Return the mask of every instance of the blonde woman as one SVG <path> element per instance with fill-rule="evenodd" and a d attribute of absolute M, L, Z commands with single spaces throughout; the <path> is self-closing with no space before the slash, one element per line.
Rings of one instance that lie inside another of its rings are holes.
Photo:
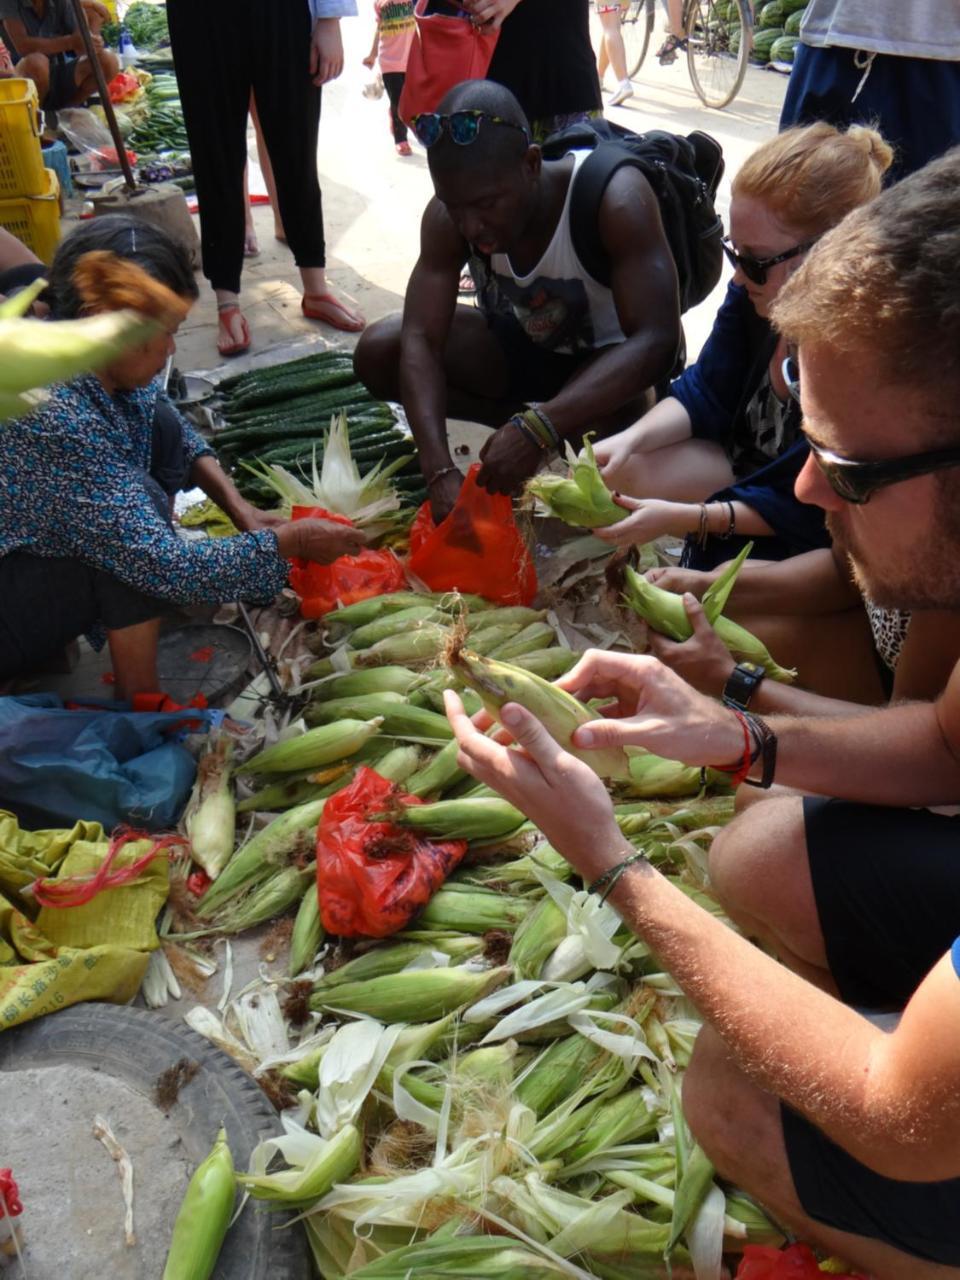
<path fill-rule="evenodd" d="M 843 134 L 827 123 L 819 123 L 778 134 L 749 157 L 734 179 L 726 252 L 735 272 L 701 357 L 673 383 L 669 395 L 630 428 L 597 444 L 596 455 L 607 484 L 620 493 L 626 519 L 597 534 L 615 546 L 625 546 L 665 535 L 689 537 L 685 565 L 704 569 L 730 557 L 746 538 L 757 540 L 756 555 L 776 560 L 829 544 L 821 512 L 796 500 L 792 485 L 806 457 L 799 405 L 790 390 L 788 351 L 768 319 L 774 299 L 820 236 L 878 193 L 892 158 L 891 149 L 876 131 L 856 125 Z"/>

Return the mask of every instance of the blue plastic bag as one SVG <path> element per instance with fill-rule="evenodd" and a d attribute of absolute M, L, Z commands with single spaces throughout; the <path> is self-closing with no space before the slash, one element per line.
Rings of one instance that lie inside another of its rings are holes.
<path fill-rule="evenodd" d="M 196 768 L 194 758 L 179 741 L 189 720 L 192 731 L 205 731 L 223 713 L 197 710 L 168 713 L 133 712 L 118 703 L 67 709 L 56 694 L 0 697 L 0 807 L 12 811 L 24 826 L 35 828 L 71 826 L 77 819 L 99 821 L 107 832 L 122 824 L 156 832 L 174 827 L 192 789 Z"/>

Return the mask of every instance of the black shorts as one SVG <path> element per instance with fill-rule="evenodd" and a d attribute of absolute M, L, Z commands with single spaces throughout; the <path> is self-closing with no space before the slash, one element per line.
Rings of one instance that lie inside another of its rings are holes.
<path fill-rule="evenodd" d="M 960 935 L 960 819 L 923 810 L 891 809 L 807 796 L 804 802 L 806 837 L 814 892 L 831 972 L 846 1003 L 863 1008 L 900 1010 L 926 975 Z M 960 1266 L 960 1178 L 928 1183 L 898 1181 L 874 1173 L 845 1152 L 803 1117 L 784 1105 L 780 1106 L 788 1162 L 798 1198 L 806 1215 L 831 1227 L 882 1242 L 908 1254 L 947 1266 Z"/>
<path fill-rule="evenodd" d="M 518 403 L 547 401 L 556 396 L 575 374 L 596 358 L 597 351 L 576 355 L 553 352 L 531 341 L 516 318 L 501 312 L 487 312 L 486 317 L 489 329 L 503 352 L 508 369 L 508 387 L 504 398 Z"/>
<path fill-rule="evenodd" d="M 50 76 L 48 90 L 41 107 L 47 111 L 56 111 L 71 105 L 77 94 L 77 84 L 76 73 L 77 57 L 64 57 L 50 60 Z"/>

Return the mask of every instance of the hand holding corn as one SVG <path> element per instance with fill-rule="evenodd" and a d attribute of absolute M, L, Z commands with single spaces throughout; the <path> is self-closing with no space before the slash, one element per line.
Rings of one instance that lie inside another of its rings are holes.
<path fill-rule="evenodd" d="M 684 609 L 693 629 L 692 637 L 682 642 L 675 642 L 651 630 L 648 637 L 650 649 L 654 656 L 698 690 L 714 697 L 721 697 L 726 681 L 735 667 L 735 659 L 707 618 L 699 601 L 689 593 L 683 596 Z"/>
<path fill-rule="evenodd" d="M 604 718 L 593 720 L 577 729 L 573 736 L 573 745 L 584 751 L 614 747 L 637 746 L 683 764 L 723 766 L 736 762 L 743 756 L 743 730 L 733 711 L 700 693 L 656 658 L 599 650 L 588 650 L 578 664 L 555 684 L 584 701 L 595 699 L 610 700 L 611 705 L 604 708 Z"/>
<path fill-rule="evenodd" d="M 625 517 L 612 524 L 592 530 L 594 536 L 617 547 L 626 547 L 646 544 L 666 535 L 684 537 L 697 529 L 699 517 L 699 505 L 653 499 L 639 499 L 620 494 L 613 494 L 613 502 L 625 510 Z"/>
<path fill-rule="evenodd" d="M 504 745 L 483 734 L 469 718 L 457 693 L 446 691 L 445 700 L 448 715 L 460 748 L 458 763 L 472 775 L 495 790 L 537 825 L 549 841 L 577 867 L 592 866 L 597 857 L 620 857 L 626 841 L 619 830 L 605 784 L 591 768 L 562 748 L 552 737 L 537 718 L 517 703 L 508 703 L 500 712 L 501 722 L 522 751 Z"/>

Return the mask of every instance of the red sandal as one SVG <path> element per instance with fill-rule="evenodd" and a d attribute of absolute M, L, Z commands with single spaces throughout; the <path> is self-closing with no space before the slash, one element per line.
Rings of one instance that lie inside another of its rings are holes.
<path fill-rule="evenodd" d="M 226 326 L 232 337 L 231 323 L 235 314 L 240 320 L 242 337 L 240 341 L 223 342 L 218 338 L 217 346 L 219 354 L 223 357 L 232 357 L 245 353 L 251 347 L 251 336 L 248 324 L 237 303 L 218 304 L 218 322 L 220 326 Z"/>
<path fill-rule="evenodd" d="M 330 292 L 319 294 L 305 294 L 301 303 L 302 313 L 306 318 L 321 321 L 341 331 L 357 333 L 366 327 L 366 320 L 357 313 L 353 313 Z"/>

